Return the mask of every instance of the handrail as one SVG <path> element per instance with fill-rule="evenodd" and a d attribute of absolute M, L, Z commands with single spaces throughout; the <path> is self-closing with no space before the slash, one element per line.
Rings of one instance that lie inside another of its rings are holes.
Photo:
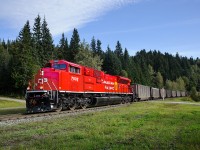
<path fill-rule="evenodd" d="M 53 81 L 52 82 L 52 83 L 56 90 L 58 91 L 58 90 Z"/>
<path fill-rule="evenodd" d="M 57 92 L 57 104 L 58 102 L 58 90 L 53 81 L 52 82 L 52 83 L 55 88 Z"/>
<path fill-rule="evenodd" d="M 58 105 L 58 90 L 53 81 L 51 81 L 56 90 L 57 94 L 56 93 L 56 98 L 57 100 L 56 99 Z"/>
<path fill-rule="evenodd" d="M 52 98 L 52 89 L 49 83 L 48 82 L 47 80 L 47 84 L 51 90 L 51 100 Z"/>

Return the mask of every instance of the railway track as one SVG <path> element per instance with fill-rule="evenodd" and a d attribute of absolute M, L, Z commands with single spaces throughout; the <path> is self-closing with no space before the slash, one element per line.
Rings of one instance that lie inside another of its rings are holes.
<path fill-rule="evenodd" d="M 70 116 L 82 114 L 93 112 L 104 111 L 110 109 L 124 106 L 128 106 L 130 104 L 119 104 L 117 105 L 112 105 L 97 107 L 93 107 L 85 109 L 76 109 L 72 111 L 72 110 L 63 111 L 59 112 L 49 112 L 33 114 L 19 114 L 5 115 L 1 115 L 0 118 L 0 126 L 9 125 L 14 125 L 20 123 L 35 121 L 40 121 L 49 119 L 62 117 L 66 116 Z"/>

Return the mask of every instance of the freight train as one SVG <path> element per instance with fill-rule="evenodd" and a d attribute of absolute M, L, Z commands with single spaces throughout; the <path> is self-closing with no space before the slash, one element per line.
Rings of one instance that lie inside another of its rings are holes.
<path fill-rule="evenodd" d="M 129 103 L 135 101 L 148 100 L 167 97 L 185 96 L 185 92 L 165 90 L 166 89 L 159 89 L 147 86 L 136 84 L 131 85 L 131 79 L 120 76 L 116 76 L 110 75 L 98 70 L 80 65 L 63 60 L 50 60 L 43 68 L 38 71 L 33 80 L 29 82 L 26 93 L 26 105 L 27 113 L 31 113 L 51 111 L 59 111 L 68 109 L 73 110 L 76 108 L 81 108 L 85 109 L 87 107 L 107 105 L 117 104 L 124 103 Z"/>

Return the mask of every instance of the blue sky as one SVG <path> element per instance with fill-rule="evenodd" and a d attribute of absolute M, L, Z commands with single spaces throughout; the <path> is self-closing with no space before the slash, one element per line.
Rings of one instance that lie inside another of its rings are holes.
<path fill-rule="evenodd" d="M 32 1 L 22 0 L 15 1 L 11 0 L 7 0 L 0 4 L 0 38 L 8 39 L 15 39 L 26 21 L 29 20 L 32 26 L 35 18 L 39 13 L 42 18 L 45 14 L 51 32 L 54 38 L 56 44 L 64 31 L 69 41 L 74 27 L 77 28 L 81 38 L 86 40 L 86 42 L 90 43 L 92 36 L 101 40 L 103 49 L 106 50 L 107 45 L 109 45 L 111 49 L 115 49 L 116 42 L 119 40 L 123 48 L 126 47 L 131 55 L 135 55 L 136 52 L 142 49 L 151 50 L 159 50 L 164 53 L 165 52 L 173 54 L 179 53 L 180 55 L 195 58 L 200 56 L 200 0 L 122 0 L 50 0 L 42 0 L 44 1 L 36 0 Z"/>

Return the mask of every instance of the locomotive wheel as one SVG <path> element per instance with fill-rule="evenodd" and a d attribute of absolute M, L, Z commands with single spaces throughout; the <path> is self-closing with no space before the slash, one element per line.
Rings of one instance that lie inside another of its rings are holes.
<path fill-rule="evenodd" d="M 61 112 L 63 107 L 63 104 L 61 100 L 60 103 L 59 103 L 57 108 L 56 111 L 57 112 Z"/>
<path fill-rule="evenodd" d="M 125 99 L 123 98 L 122 97 L 121 104 L 125 104 Z"/>
<path fill-rule="evenodd" d="M 62 111 L 62 107 L 60 107 L 56 109 L 56 112 L 61 112 Z"/>
<path fill-rule="evenodd" d="M 129 97 L 126 99 L 126 103 L 131 104 L 131 99 Z"/>
<path fill-rule="evenodd" d="M 69 100 L 71 100 L 69 104 L 68 105 L 69 110 L 75 110 L 76 106 L 77 108 L 76 98 L 72 98 Z"/>
<path fill-rule="evenodd" d="M 71 110 L 75 110 L 76 106 L 75 103 L 74 105 L 70 105 L 67 107 Z"/>
<path fill-rule="evenodd" d="M 86 109 L 87 108 L 87 104 L 83 104 L 79 106 L 83 109 Z"/>

